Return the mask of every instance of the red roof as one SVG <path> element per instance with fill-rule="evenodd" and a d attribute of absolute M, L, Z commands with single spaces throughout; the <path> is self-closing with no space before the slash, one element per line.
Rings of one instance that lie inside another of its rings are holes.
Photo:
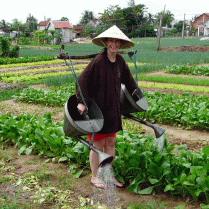
<path fill-rule="evenodd" d="M 63 21 L 55 21 L 57 22 L 52 22 L 54 25 L 56 30 L 57 29 L 61 29 L 61 24 L 62 26 L 62 28 L 66 28 L 71 29 L 73 28 L 69 22 Z"/>
<path fill-rule="evenodd" d="M 83 30 L 85 28 L 83 26 L 79 25 L 75 25 L 72 27 L 76 30 Z"/>
<path fill-rule="evenodd" d="M 49 21 L 41 21 L 39 24 L 39 26 L 45 26 L 49 24 Z"/>

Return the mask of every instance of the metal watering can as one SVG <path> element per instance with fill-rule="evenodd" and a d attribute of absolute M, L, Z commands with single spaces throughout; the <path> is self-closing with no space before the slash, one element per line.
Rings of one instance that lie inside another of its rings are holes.
<path fill-rule="evenodd" d="M 130 113 L 147 111 L 148 109 L 148 104 L 144 95 L 142 91 L 138 88 L 137 89 L 137 90 L 132 96 L 129 92 L 124 84 L 121 84 L 121 95 L 120 99 L 121 105 L 121 114 L 125 116 L 126 117 L 141 123 L 152 128 L 154 130 L 156 138 L 154 142 L 155 147 L 156 147 L 159 152 L 162 152 L 165 145 L 164 134 L 166 129 L 161 127 L 156 126 L 150 123 L 136 117 L 130 114 Z M 133 52 L 128 54 L 130 58 L 134 55 L 134 61 L 136 72 L 136 79 L 135 77 L 136 83 L 138 83 L 137 74 L 137 69 L 136 60 L 136 56 L 135 58 L 136 51 Z"/>
<path fill-rule="evenodd" d="M 66 136 L 75 138 L 86 146 L 91 150 L 95 151 L 99 156 L 99 166 L 103 166 L 112 162 L 114 158 L 114 157 L 104 153 L 97 149 L 93 146 L 94 138 L 95 133 L 99 132 L 102 128 L 104 123 L 104 119 L 101 111 L 97 105 L 93 100 L 90 101 L 88 107 L 88 120 L 85 119 L 85 116 L 80 115 L 80 114 L 77 108 L 77 100 L 76 95 L 72 95 L 65 104 L 64 109 L 64 125 L 63 129 Z M 89 142 L 80 137 L 84 135 L 92 135 L 91 141 Z"/>

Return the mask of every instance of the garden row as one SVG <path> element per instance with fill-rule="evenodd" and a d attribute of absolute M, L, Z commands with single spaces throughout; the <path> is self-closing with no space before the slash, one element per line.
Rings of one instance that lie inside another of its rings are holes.
<path fill-rule="evenodd" d="M 185 93 L 181 95 L 168 94 L 164 94 L 157 92 L 144 92 L 146 98 L 148 102 L 149 108 L 146 112 L 146 114 L 142 113 L 137 113 L 140 118 L 143 117 L 150 121 L 155 122 L 166 124 L 171 124 L 175 126 L 179 126 L 180 125 L 188 129 L 202 129 L 209 131 L 209 97 L 205 96 L 199 96 L 193 95 L 192 97 L 189 93 Z M 63 106 L 68 99 L 71 94 L 70 91 L 75 95 L 75 86 L 76 85 L 72 84 L 67 86 L 49 90 L 49 91 L 42 89 L 37 90 L 32 88 L 28 88 L 19 93 L 15 95 L 16 100 L 30 103 L 41 104 L 49 106 Z"/>
<path fill-rule="evenodd" d="M 67 66 L 65 67 L 61 67 L 45 68 L 41 68 L 37 69 L 20 71 L 9 73 L 2 74 L 0 77 L 1 80 L 7 83 L 11 83 L 16 82 L 14 83 L 21 82 L 35 80 L 61 75 L 67 75 L 71 74 L 71 72 Z M 83 68 L 86 65 L 77 65 L 74 70 Z M 79 73 L 83 70 L 78 70 L 77 73 Z"/>
<path fill-rule="evenodd" d="M 209 195 L 209 146 L 205 146 L 196 153 L 187 149 L 186 145 L 176 146 L 173 144 L 166 144 L 162 153 L 158 152 L 153 144 L 155 140 L 152 135 L 143 136 L 139 134 L 132 134 L 126 131 L 121 131 L 117 134 L 116 141 L 116 158 L 114 164 L 116 178 L 125 184 L 130 185 L 126 188 L 130 191 L 140 194 L 150 194 L 154 192 L 159 192 L 163 191 L 174 195 L 191 196 L 194 200 L 209 204 Z M 37 154 L 48 158 L 48 160 L 63 162 L 65 161 L 69 163 L 70 169 L 75 178 L 79 178 L 83 171 L 83 167 L 89 164 L 88 156 L 89 152 L 88 148 L 73 138 L 66 137 L 63 131 L 63 122 L 52 123 L 51 117 L 51 113 L 45 113 L 41 118 L 37 115 L 31 115 L 27 113 L 21 114 L 17 116 L 8 113 L 0 116 L 0 124 L 1 144 L 3 147 L 11 145 L 15 145 L 19 149 L 18 154 Z M 178 150 L 177 155 L 173 153 Z"/>
<path fill-rule="evenodd" d="M 52 56 L 45 56 L 44 55 L 35 57 L 30 56 L 18 58 L 0 58 L 0 65 L 10 64 L 19 63 L 25 63 L 34 62 L 43 61 L 52 60 L 55 58 L 51 55 Z"/>
<path fill-rule="evenodd" d="M 179 74 L 190 75 L 196 75 L 209 76 L 209 67 L 201 66 L 201 67 L 194 65 L 190 66 L 184 65 L 173 65 L 171 66 L 166 68 L 166 72 L 171 73 Z"/>
<path fill-rule="evenodd" d="M 163 83 L 167 83 L 167 84 L 161 87 L 159 85 L 155 86 L 156 85 L 150 84 L 145 83 L 147 88 L 147 85 L 152 85 L 149 87 L 159 88 L 164 88 L 178 90 L 182 90 L 184 87 L 176 85 L 171 85 L 168 83 L 192 85 L 194 86 L 190 87 L 188 85 L 185 91 L 199 92 L 208 93 L 209 89 L 199 86 L 209 86 L 209 79 L 205 78 L 200 79 L 196 78 L 185 77 L 177 76 L 164 76 L 150 75 L 140 74 L 143 72 L 147 72 L 147 68 L 151 71 L 156 70 L 161 66 L 159 65 L 155 65 L 143 63 L 137 63 L 138 71 L 138 75 L 137 76 L 139 80 L 144 81 L 158 82 Z M 55 77 L 58 75 L 69 75 L 71 72 L 67 66 L 61 67 L 51 67 L 35 69 L 26 69 L 19 71 L 12 71 L 8 70 L 6 71 L 2 71 L 2 74 L 0 76 L 0 80 L 9 83 L 14 82 L 12 83 L 17 83 L 21 82 L 28 83 L 42 83 L 43 79 L 49 77 Z M 166 72 L 171 73 L 177 73 L 176 69 L 178 69 L 178 73 L 182 73 L 181 74 L 189 72 L 196 75 L 206 75 L 208 71 L 208 67 L 197 67 L 191 66 L 193 67 L 181 66 L 173 66 L 166 69 Z M 78 64 L 74 65 L 74 70 L 78 70 L 77 73 L 79 74 L 86 64 Z M 136 71 L 133 63 L 128 63 L 132 73 L 135 75 Z M 61 60 L 57 60 L 57 63 L 64 62 Z M 145 86 L 145 84 L 141 84 L 141 86 Z M 48 63 L 50 62 L 46 62 L 46 64 Z M 44 62 L 41 63 L 44 64 Z M 1 67 L 7 67 L 6 66 Z M 18 66 L 20 65 L 15 65 Z"/>

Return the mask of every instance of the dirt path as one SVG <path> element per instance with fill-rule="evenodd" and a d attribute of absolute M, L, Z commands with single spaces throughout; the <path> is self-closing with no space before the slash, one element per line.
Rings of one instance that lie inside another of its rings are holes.
<path fill-rule="evenodd" d="M 194 150 L 198 150 L 203 147 L 207 145 L 209 145 L 209 132 L 205 132 L 197 130 L 185 130 L 180 128 L 167 125 L 157 124 L 154 125 L 159 126 L 160 126 L 166 129 L 165 135 L 166 133 L 168 140 L 169 145 L 170 144 L 173 143 L 177 145 L 186 144 L 188 148 L 189 149 Z M 150 128 L 146 126 L 143 125 L 143 128 L 145 132 L 144 134 L 152 133 L 154 136 L 154 131 Z"/>
<path fill-rule="evenodd" d="M 96 189 L 90 184 L 90 180 L 91 176 L 88 172 L 84 172 L 79 179 L 73 179 L 71 173 L 68 172 L 69 168 L 68 163 L 59 163 L 45 162 L 47 160 L 37 155 L 18 155 L 18 150 L 14 148 L 9 149 L 1 151 L 1 155 L 5 155 L 8 156 L 14 168 L 13 171 L 7 172 L 7 176 L 12 173 L 17 177 L 17 179 L 25 174 L 28 174 L 44 176 L 48 186 L 52 186 L 57 188 L 61 185 L 63 190 L 67 189 L 72 190 L 71 200 L 76 200 L 72 202 L 73 208 L 79 208 L 75 206 L 78 204 L 78 197 L 89 198 L 94 198 L 96 193 L 105 194 L 105 192 Z M 116 197 L 120 200 L 118 202 L 121 207 L 121 209 L 125 209 L 130 203 L 141 204 L 148 204 L 155 205 L 158 209 L 157 205 L 163 203 L 166 208 L 173 208 L 179 205 L 187 205 L 184 209 L 191 209 L 193 208 L 200 209 L 198 202 L 191 202 L 191 204 L 187 204 L 191 200 L 187 198 L 178 197 L 172 197 L 171 195 L 164 193 L 160 194 L 148 195 L 139 195 L 132 192 L 127 191 L 127 185 L 123 188 L 117 188 L 115 192 Z M 0 197 L 2 197 L 2 192 L 7 193 L 8 197 L 12 199 L 13 195 L 16 191 L 14 186 L 10 185 L 0 184 Z M 30 206 L 30 198 L 34 191 L 22 191 L 18 196 L 18 203 L 28 203 Z M 42 204 L 34 208 L 38 209 L 47 208 L 47 209 L 54 208 L 53 205 L 47 204 L 46 207 Z M 39 182 L 40 187 L 44 182 Z M 0 172 L 0 177 L 2 175 Z"/>
<path fill-rule="evenodd" d="M 171 51 L 175 52 L 180 51 L 188 51 L 195 52 L 193 51 L 198 52 L 208 52 L 209 50 L 209 46 L 180 46 L 176 47 L 161 47 L 160 50 L 165 51 Z"/>

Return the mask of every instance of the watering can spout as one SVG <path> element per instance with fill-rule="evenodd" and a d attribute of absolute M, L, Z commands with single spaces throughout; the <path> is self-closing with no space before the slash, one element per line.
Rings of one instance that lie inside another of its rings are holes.
<path fill-rule="evenodd" d="M 166 129 L 162 127 L 154 126 L 153 125 L 153 129 L 155 133 L 157 139 L 158 138 L 159 138 L 165 133 Z"/>
<path fill-rule="evenodd" d="M 102 167 L 106 165 L 111 164 L 114 158 L 114 157 L 102 152 L 100 152 L 99 155 L 99 166 Z"/>
<path fill-rule="evenodd" d="M 76 137 L 77 141 L 78 140 L 86 146 L 91 150 L 92 150 L 99 155 L 99 166 L 102 167 L 106 165 L 111 164 L 114 158 L 113 156 L 107 154 L 102 152 L 102 151 L 99 150 L 88 142 L 81 137 Z"/>

